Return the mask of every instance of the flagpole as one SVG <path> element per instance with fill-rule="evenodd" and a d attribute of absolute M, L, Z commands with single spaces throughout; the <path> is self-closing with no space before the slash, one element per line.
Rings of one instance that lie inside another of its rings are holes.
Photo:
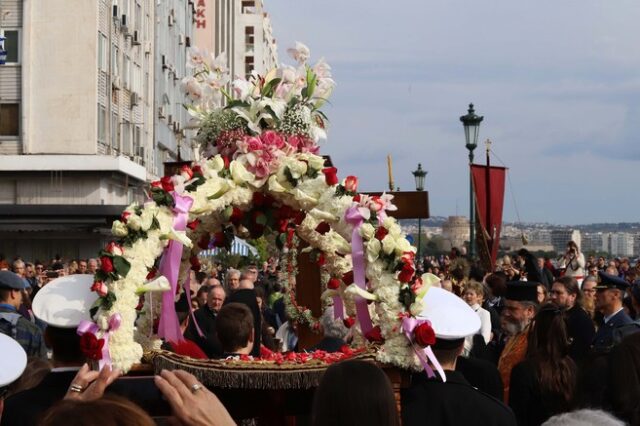
<path fill-rule="evenodd" d="M 491 213 L 491 181 L 490 174 L 491 176 L 490 167 L 490 150 L 491 142 L 488 138 L 485 143 L 486 145 L 486 165 L 485 174 L 486 196 L 486 209 L 485 228 L 489 235 L 489 244 L 487 244 L 489 251 L 488 256 L 489 254 L 490 266 L 492 272 L 493 270 L 493 262 L 492 255 L 494 244 L 494 233 L 492 228 Z"/>

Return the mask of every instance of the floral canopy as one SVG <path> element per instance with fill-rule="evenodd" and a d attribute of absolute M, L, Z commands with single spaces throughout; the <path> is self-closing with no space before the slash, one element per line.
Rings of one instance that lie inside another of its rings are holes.
<path fill-rule="evenodd" d="M 105 342 L 101 363 L 109 362 L 126 371 L 141 359 L 144 350 L 159 349 L 162 340 L 181 340 L 174 304 L 179 282 L 188 286 L 190 269 L 200 269 L 197 253 L 212 246 L 227 247 L 235 236 L 256 238 L 266 233 L 273 236 L 281 251 L 291 250 L 297 238 L 306 241 L 313 258 L 325 273 L 323 299 L 333 302 L 335 316 L 360 330 L 360 343 L 376 343 L 378 360 L 411 369 L 428 368 L 427 359 L 433 356 L 429 346 L 436 339 L 428 322 L 415 319 L 422 310 L 422 296 L 429 286 L 427 280 L 414 274 L 414 249 L 406 238 L 396 220 L 385 213 L 395 209 L 391 195 L 369 196 L 357 193 L 358 179 L 351 175 L 340 181 L 335 167 L 325 167 L 325 160 L 319 154 L 318 142 L 326 137 L 327 118 L 320 110 L 335 86 L 329 65 L 321 58 L 314 66 L 308 65 L 309 49 L 299 42 L 289 53 L 297 62 L 296 66 L 282 66 L 262 76 L 254 74 L 247 80 L 237 79 L 231 83 L 232 93 L 227 93 L 228 73 L 222 57 L 214 58 L 195 48 L 189 50 L 188 66 L 194 73 L 183 80 L 182 87 L 190 102 L 187 107 L 198 129 L 196 138 L 201 158 L 183 167 L 178 174 L 151 183 L 148 201 L 141 205 L 131 204 L 113 224 L 112 233 L 116 239 L 101 252 L 102 267 L 96 274 L 93 289 L 100 295 L 91 333 Z M 144 293 L 144 306 L 137 306 Z M 219 106 L 224 98 L 226 106 Z"/>

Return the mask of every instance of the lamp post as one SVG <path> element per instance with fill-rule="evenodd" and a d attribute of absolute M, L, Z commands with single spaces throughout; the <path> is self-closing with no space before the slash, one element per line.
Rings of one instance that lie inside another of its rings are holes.
<path fill-rule="evenodd" d="M 480 125 L 484 117 L 475 114 L 474 105 L 469 103 L 468 113 L 465 115 L 460 117 L 460 120 L 463 124 L 466 142 L 466 147 L 469 152 L 469 165 L 473 164 L 474 157 L 473 150 L 477 147 L 477 143 Z M 475 246 L 475 203 L 473 189 L 473 179 L 470 168 L 470 212 L 469 216 L 470 224 L 470 241 L 469 254 L 471 259 L 475 258 L 476 253 Z"/>
<path fill-rule="evenodd" d="M 422 169 L 420 162 L 418 168 L 414 171 L 412 173 L 415 179 L 416 191 L 424 191 L 424 185 L 425 177 L 428 172 Z M 418 221 L 418 239 L 417 254 L 418 262 L 422 262 L 421 251 L 421 219 L 419 216 Z"/>

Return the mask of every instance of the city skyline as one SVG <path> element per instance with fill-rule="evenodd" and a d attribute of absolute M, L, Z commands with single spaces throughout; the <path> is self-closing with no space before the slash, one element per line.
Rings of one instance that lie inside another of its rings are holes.
<path fill-rule="evenodd" d="M 391 8 L 384 2 L 330 2 L 310 14 L 307 2 L 268 2 L 283 62 L 289 62 L 283 51 L 297 40 L 309 44 L 313 61 L 323 57 L 332 65 L 337 85 L 331 105 L 326 111 L 331 121 L 328 140 L 323 147 L 323 153 L 331 155 L 342 176 L 358 174 L 362 190 L 379 190 L 387 187 L 385 155 L 393 155 L 395 182 L 403 190 L 414 190 L 412 173 L 420 161 L 428 172 L 425 188 L 429 191 L 432 215 L 468 214 L 468 186 L 467 153 L 459 117 L 465 113 L 468 102 L 475 102 L 477 114 L 485 116 L 478 142 L 491 138 L 496 155 L 510 167 L 510 181 L 505 198 L 505 221 L 550 222 L 562 225 L 610 222 L 634 222 L 640 202 L 626 194 L 640 151 L 635 141 L 640 121 L 640 82 L 636 71 L 640 63 L 640 47 L 629 37 L 640 14 L 640 4 L 624 0 L 613 9 L 591 0 L 580 3 L 580 14 L 575 14 L 575 5 L 548 1 L 531 4 L 513 4 L 502 0 L 489 5 L 464 2 L 400 2 Z M 482 143 L 475 152 L 477 163 L 485 163 Z M 521 215 L 518 220 L 513 198 Z"/>

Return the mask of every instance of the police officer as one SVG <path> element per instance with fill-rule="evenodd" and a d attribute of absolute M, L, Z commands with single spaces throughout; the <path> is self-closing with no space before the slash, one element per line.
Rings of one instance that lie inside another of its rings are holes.
<path fill-rule="evenodd" d="M 47 351 L 41 330 L 34 324 L 20 314 L 18 310 L 23 301 L 23 291 L 28 284 L 20 277 L 14 273 L 9 271 L 0 271 L 0 332 L 14 338 L 23 348 L 28 355 L 47 359 Z"/>
<path fill-rule="evenodd" d="M 438 377 L 428 378 L 424 372 L 412 374 L 410 387 L 402 391 L 402 423 L 406 426 L 433 424 L 442 425 L 455 425 L 480 424 L 494 426 L 516 426 L 516 420 L 512 410 L 497 399 L 474 388 L 456 368 L 457 360 L 463 350 L 465 337 L 476 333 L 480 327 L 479 317 L 462 299 L 440 288 L 430 287 L 423 299 L 425 308 L 419 317 L 430 321 L 436 336 L 436 341 L 432 348 L 444 372 L 445 378 Z"/>
<path fill-rule="evenodd" d="M 602 325 L 598 330 L 594 338 L 592 347 L 595 352 L 608 352 L 614 344 L 614 335 L 616 330 L 626 325 L 633 323 L 633 321 L 625 312 L 623 308 L 623 299 L 629 284 L 625 279 L 599 271 L 600 281 L 596 287 L 596 309 L 602 312 L 604 316 L 604 321 Z"/>

